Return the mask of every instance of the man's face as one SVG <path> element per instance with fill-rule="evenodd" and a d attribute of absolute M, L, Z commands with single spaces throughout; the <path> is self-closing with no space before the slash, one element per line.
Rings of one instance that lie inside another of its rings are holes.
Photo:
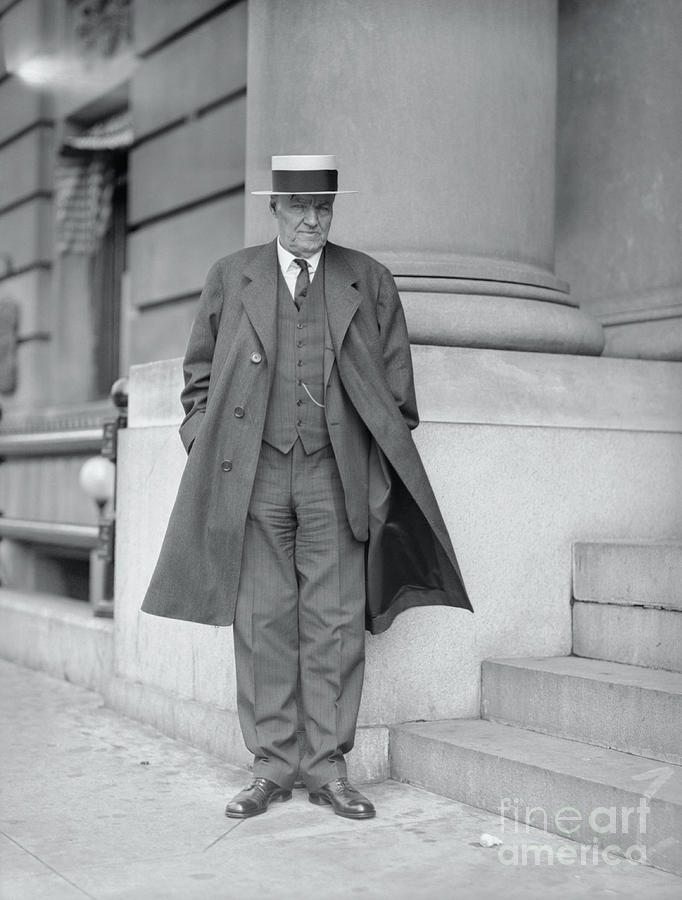
<path fill-rule="evenodd" d="M 332 220 L 334 195 L 326 194 L 322 195 L 294 194 L 271 197 L 270 208 L 278 223 L 280 244 L 297 257 L 309 258 L 322 248 L 326 240 Z"/>

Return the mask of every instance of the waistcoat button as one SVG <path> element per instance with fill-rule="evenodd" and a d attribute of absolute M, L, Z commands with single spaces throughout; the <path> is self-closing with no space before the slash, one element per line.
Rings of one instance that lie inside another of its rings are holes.
<path fill-rule="evenodd" d="M 262 360 L 262 355 L 258 352 L 253 352 L 250 356 L 250 358 L 251 362 L 257 364 L 261 362 Z"/>
<path fill-rule="evenodd" d="M 232 467 L 232 461 L 228 459 L 224 459 L 221 464 L 221 467 L 224 472 L 228 472 L 231 471 Z"/>
<path fill-rule="evenodd" d="M 234 415 L 235 417 L 240 418 L 244 417 L 245 412 L 243 408 L 239 406 L 237 406 L 234 410 Z"/>

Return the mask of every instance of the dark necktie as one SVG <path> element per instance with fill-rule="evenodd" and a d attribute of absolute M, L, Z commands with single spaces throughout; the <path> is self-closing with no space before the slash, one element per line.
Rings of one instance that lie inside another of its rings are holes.
<path fill-rule="evenodd" d="M 293 260 L 300 268 L 295 285 L 294 300 L 297 309 L 300 309 L 302 301 L 306 296 L 310 282 L 308 264 L 305 259 L 297 258 Z"/>

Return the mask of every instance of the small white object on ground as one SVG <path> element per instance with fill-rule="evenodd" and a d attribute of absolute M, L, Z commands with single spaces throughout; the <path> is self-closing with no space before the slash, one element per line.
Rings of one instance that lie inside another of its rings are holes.
<path fill-rule="evenodd" d="M 500 846 L 503 842 L 498 838 L 492 835 L 487 833 L 482 833 L 479 839 L 480 845 L 484 847 L 489 847 Z"/>

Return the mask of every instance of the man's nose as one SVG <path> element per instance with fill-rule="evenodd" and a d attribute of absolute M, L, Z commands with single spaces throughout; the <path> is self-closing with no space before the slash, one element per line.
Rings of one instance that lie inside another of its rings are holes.
<path fill-rule="evenodd" d="M 306 213 L 304 219 L 305 224 L 311 227 L 318 225 L 318 214 L 316 209 L 313 205 L 307 208 Z"/>

